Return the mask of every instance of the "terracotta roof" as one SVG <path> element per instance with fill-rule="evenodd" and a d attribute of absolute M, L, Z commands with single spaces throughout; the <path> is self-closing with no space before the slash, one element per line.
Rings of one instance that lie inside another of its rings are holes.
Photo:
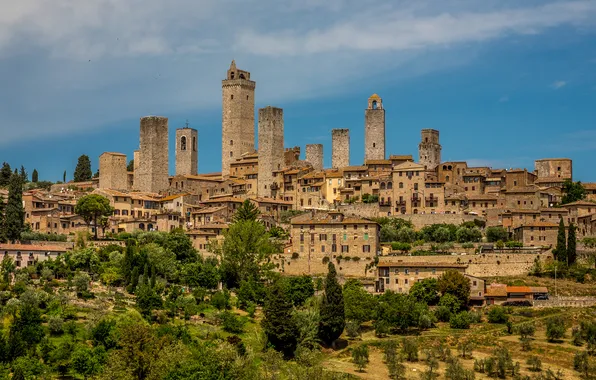
<path fill-rule="evenodd" d="M 565 215 L 569 211 L 563 208 L 540 208 L 541 213 L 547 212 L 550 213 L 564 213 Z"/>
<path fill-rule="evenodd" d="M 218 211 L 223 210 L 227 208 L 226 206 L 218 206 L 214 207 L 208 207 L 201 209 L 192 212 L 192 214 L 210 214 Z"/>
<path fill-rule="evenodd" d="M 62 246 L 46 245 L 39 245 L 17 244 L 0 244 L 0 252 L 9 250 L 10 251 L 45 251 L 45 252 L 49 251 L 53 251 L 66 252 L 68 249 Z"/>
<path fill-rule="evenodd" d="M 585 189 L 594 190 L 596 190 L 596 183 L 582 183 L 582 185 L 583 185 Z"/>
<path fill-rule="evenodd" d="M 561 207 L 578 206 L 592 207 L 596 207 L 596 203 L 591 202 L 581 200 L 583 201 L 578 201 L 561 205 Z"/>
<path fill-rule="evenodd" d="M 413 156 L 411 155 L 390 155 L 390 160 L 413 160 Z"/>
<path fill-rule="evenodd" d="M 366 166 L 348 166 L 343 168 L 343 172 L 358 171 L 364 171 L 368 170 L 368 167 Z"/>
<path fill-rule="evenodd" d="M 485 296 L 490 297 L 507 297 L 507 287 L 505 286 L 500 286 L 496 287 L 492 286 L 490 286 L 486 288 Z"/>
<path fill-rule="evenodd" d="M 534 293 L 548 293 L 548 288 L 546 287 L 530 287 L 530 290 Z"/>
<path fill-rule="evenodd" d="M 310 224 L 333 224 L 337 225 L 350 224 L 377 224 L 376 222 L 367 219 L 348 216 L 344 216 L 343 218 L 335 219 L 335 220 L 330 217 L 330 213 L 322 212 L 317 212 L 314 216 L 308 212 L 303 214 L 296 216 L 291 219 L 291 225 Z M 338 214 L 336 213 L 331 213 L 332 214 Z"/>
<path fill-rule="evenodd" d="M 534 193 L 538 190 L 536 187 L 532 186 L 517 186 L 519 187 L 514 187 L 510 189 L 506 190 L 506 193 Z"/>
<path fill-rule="evenodd" d="M 165 197 L 160 199 L 161 202 L 165 202 L 177 199 L 178 198 L 190 195 L 190 193 L 183 193 L 181 194 L 175 194 L 168 196 Z"/>
<path fill-rule="evenodd" d="M 203 201 L 200 203 L 209 203 L 226 202 L 230 202 L 241 203 L 244 201 L 243 199 L 229 196 L 227 196 L 220 198 L 216 198 Z"/>
<path fill-rule="evenodd" d="M 406 263 L 402 262 L 380 261 L 377 265 L 377 267 L 392 267 L 415 268 L 417 267 L 422 268 L 466 268 L 469 266 L 466 264 L 460 264 L 438 263 L 412 262 Z"/>
<path fill-rule="evenodd" d="M 498 196 L 489 194 L 478 194 L 476 195 L 469 195 L 466 197 L 470 200 L 492 200 L 496 201 L 498 198 Z"/>
<path fill-rule="evenodd" d="M 267 198 L 263 197 L 259 197 L 257 198 L 250 198 L 250 199 L 259 203 L 279 204 L 292 205 L 293 205 L 293 202 L 291 201 L 286 201 L 278 199 Z"/>
<path fill-rule="evenodd" d="M 565 181 L 565 178 L 557 177 L 538 177 L 535 182 L 538 183 L 550 183 L 552 182 L 561 183 Z"/>
<path fill-rule="evenodd" d="M 368 159 L 370 160 L 365 160 L 365 165 L 391 165 L 391 160 L 377 159 Z"/>
<path fill-rule="evenodd" d="M 212 181 L 215 182 L 223 182 L 223 180 L 221 177 L 206 175 L 184 175 L 183 177 L 189 180 Z"/>
<path fill-rule="evenodd" d="M 507 293 L 532 293 L 531 288 L 527 286 L 508 286 L 506 287 Z"/>

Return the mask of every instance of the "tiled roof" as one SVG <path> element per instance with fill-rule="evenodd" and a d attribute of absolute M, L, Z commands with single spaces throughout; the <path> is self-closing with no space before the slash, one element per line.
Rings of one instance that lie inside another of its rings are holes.
<path fill-rule="evenodd" d="M 165 202 L 174 200 L 181 197 L 190 195 L 190 193 L 184 193 L 180 194 L 175 194 L 168 196 L 165 197 L 159 200 L 162 202 Z"/>
<path fill-rule="evenodd" d="M 507 293 L 532 293 L 530 287 L 526 286 L 508 286 L 506 287 Z"/>
<path fill-rule="evenodd" d="M 3 251 L 42 251 L 46 252 L 49 251 L 53 251 L 66 252 L 68 249 L 62 246 L 46 245 L 39 245 L 17 244 L 0 244 L 0 253 Z"/>

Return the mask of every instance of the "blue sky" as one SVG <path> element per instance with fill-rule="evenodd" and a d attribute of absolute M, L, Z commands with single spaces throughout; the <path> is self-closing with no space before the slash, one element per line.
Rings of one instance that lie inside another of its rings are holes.
<path fill-rule="evenodd" d="M 0 160 L 38 170 L 41 179 L 60 180 L 65 169 L 70 179 L 79 154 L 89 154 L 95 171 L 100 153 L 115 150 L 129 155 L 138 147 L 139 118 L 148 114 L 168 116 L 171 134 L 187 120 L 199 131 L 199 172 L 219 171 L 221 163 L 221 82 L 232 59 L 257 82 L 256 107 L 271 105 L 284 108 L 286 147 L 323 142 L 326 166 L 331 162 L 331 128 L 350 128 L 352 165 L 363 161 L 363 122 L 367 99 L 373 92 L 381 95 L 386 112 L 388 154 L 416 154 L 421 128 L 440 129 L 444 160 L 466 160 L 473 165 L 532 168 L 535 158 L 568 157 L 574 159 L 574 177 L 585 182 L 596 181 L 593 164 L 596 159 L 596 1 L 512 0 L 411 0 L 407 1 L 337 0 L 95 0 L 0 0 Z M 173 143 L 170 139 L 170 168 L 173 173 Z"/>

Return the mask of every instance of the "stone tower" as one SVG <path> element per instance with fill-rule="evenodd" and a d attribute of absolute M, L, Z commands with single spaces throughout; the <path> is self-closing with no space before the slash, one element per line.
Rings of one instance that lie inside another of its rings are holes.
<path fill-rule="evenodd" d="M 243 153 L 254 151 L 255 142 L 254 133 L 254 108 L 255 102 L 254 95 L 256 83 L 250 80 L 250 73 L 236 68 L 235 62 L 233 60 L 227 73 L 227 78 L 222 81 L 222 177 L 226 178 L 229 177 L 230 167 L 230 163 L 240 158 Z"/>
<path fill-rule="evenodd" d="M 323 144 L 306 144 L 306 161 L 310 163 L 313 166 L 314 170 L 323 170 Z"/>
<path fill-rule="evenodd" d="M 169 187 L 168 172 L 168 121 L 167 117 L 151 116 L 140 118 L 140 145 L 138 171 L 138 175 L 134 176 L 139 184 L 135 184 L 135 188 L 140 191 L 156 193 L 160 191 L 165 190 Z"/>
<path fill-rule="evenodd" d="M 198 133 L 196 129 L 189 128 L 188 126 L 176 130 L 175 166 L 175 171 L 176 175 L 197 175 L 198 171 Z"/>
<path fill-rule="evenodd" d="M 126 155 L 121 153 L 105 152 L 99 156 L 99 188 L 103 188 L 119 190 L 128 190 L 128 180 Z"/>
<path fill-rule="evenodd" d="M 434 170 L 441 162 L 441 146 L 439 142 L 439 131 L 432 129 L 423 129 L 421 132 L 421 142 L 419 145 L 419 164 L 424 165 L 426 170 Z"/>
<path fill-rule="evenodd" d="M 301 150 L 299 146 L 295 146 L 295 147 L 285 149 L 285 157 L 284 161 L 285 167 L 290 167 L 296 162 L 300 160 L 300 156 Z"/>
<path fill-rule="evenodd" d="M 279 184 L 275 183 L 272 171 L 282 170 L 285 162 L 283 109 L 269 106 L 258 110 L 258 189 L 257 196 L 275 198 Z"/>
<path fill-rule="evenodd" d="M 368 107 L 365 111 L 365 149 L 364 156 L 365 162 L 368 160 L 378 160 L 385 159 L 385 110 L 383 109 L 382 100 L 377 94 L 373 94 L 368 100 Z"/>
<path fill-rule="evenodd" d="M 138 175 L 139 171 L 140 157 L 140 150 L 135 150 L 133 153 L 133 161 L 134 165 L 133 170 L 133 189 L 135 189 L 136 190 L 139 183 Z"/>
<path fill-rule="evenodd" d="M 332 129 L 332 168 L 340 168 L 344 167 L 349 166 L 350 144 L 349 133 L 349 129 Z"/>

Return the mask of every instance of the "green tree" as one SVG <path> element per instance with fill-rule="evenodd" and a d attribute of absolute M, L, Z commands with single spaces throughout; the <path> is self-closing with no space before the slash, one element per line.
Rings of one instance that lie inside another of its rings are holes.
<path fill-rule="evenodd" d="M 563 218 L 560 219 L 557 237 L 557 243 L 556 247 L 553 251 L 553 254 L 556 260 L 562 262 L 566 262 L 566 255 L 567 251 L 566 244 L 566 233 Z"/>
<path fill-rule="evenodd" d="M 587 193 L 584 187 L 580 181 L 574 182 L 570 179 L 566 179 L 563 184 L 562 191 L 563 195 L 561 204 L 565 204 L 570 203 L 578 201 L 585 199 Z"/>
<path fill-rule="evenodd" d="M 78 200 L 75 209 L 75 213 L 81 216 L 87 224 L 88 228 L 93 221 L 95 233 L 96 240 L 98 236 L 98 220 L 102 217 L 107 217 L 112 215 L 113 209 L 110 204 L 109 200 L 105 197 L 98 194 L 90 194 L 82 197 Z"/>
<path fill-rule="evenodd" d="M 489 323 L 493 323 L 502 324 L 506 323 L 509 319 L 508 315 L 505 313 L 505 309 L 502 306 L 496 305 L 492 307 L 489 310 L 487 317 Z"/>
<path fill-rule="evenodd" d="M 344 284 L 343 294 L 345 310 L 345 319 L 348 321 L 354 321 L 359 325 L 372 319 L 374 315 L 374 311 L 376 307 L 376 301 L 373 295 L 366 291 L 359 280 L 350 279 Z"/>
<path fill-rule="evenodd" d="M 354 363 L 358 368 L 358 372 L 363 372 L 365 368 L 369 362 L 369 351 L 367 345 L 361 345 L 352 349 L 352 359 Z"/>
<path fill-rule="evenodd" d="M 559 340 L 565 336 L 566 327 L 565 320 L 559 316 L 555 316 L 547 319 L 547 325 L 546 334 L 548 341 L 553 342 Z"/>
<path fill-rule="evenodd" d="M 28 181 L 28 174 L 24 166 L 22 164 L 19 173 L 20 177 L 21 176 L 23 183 L 29 182 Z"/>
<path fill-rule="evenodd" d="M 315 291 L 313 282 L 312 277 L 306 275 L 302 276 L 289 277 L 287 280 L 288 282 L 288 294 L 294 305 L 298 307 L 303 305 L 307 299 L 313 296 Z"/>
<path fill-rule="evenodd" d="M 67 174 L 66 169 L 63 173 L 63 183 L 66 183 L 66 178 Z"/>
<path fill-rule="evenodd" d="M 263 310 L 264 316 L 262 323 L 263 329 L 269 343 L 278 351 L 284 354 L 286 358 L 292 357 L 296 348 L 299 332 L 292 315 L 293 307 L 292 303 L 287 294 L 287 284 L 281 280 L 277 280 L 269 289 Z"/>
<path fill-rule="evenodd" d="M 11 168 L 9 164 L 6 162 L 4 162 L 1 169 L 0 170 L 0 187 L 3 187 L 8 186 L 11 177 L 13 173 Z"/>
<path fill-rule="evenodd" d="M 91 167 L 91 161 L 87 155 L 81 155 L 78 160 L 74 173 L 74 182 L 82 182 L 91 180 L 93 175 Z"/>
<path fill-rule="evenodd" d="M 487 241 L 490 242 L 507 241 L 509 237 L 507 230 L 500 226 L 492 226 L 494 227 L 489 227 L 486 229 L 486 233 Z"/>
<path fill-rule="evenodd" d="M 427 278 L 419 281 L 416 281 L 410 289 L 409 294 L 416 299 L 425 303 L 430 306 L 436 305 L 439 300 L 438 287 L 438 283 L 437 279 L 433 278 Z"/>
<path fill-rule="evenodd" d="M 0 197 L 0 243 L 5 243 L 7 240 L 6 233 L 5 214 L 5 210 L 6 206 L 4 202 L 4 198 L 1 194 Z"/>
<path fill-rule="evenodd" d="M 443 295 L 450 294 L 456 297 L 460 303 L 460 308 L 466 308 L 470 297 L 470 280 L 457 270 L 448 270 L 439 277 L 437 285 L 438 291 Z"/>
<path fill-rule="evenodd" d="M 576 242 L 577 244 L 576 237 L 576 228 L 574 224 L 570 223 L 568 230 L 567 246 L 566 251 L 566 257 L 568 266 L 574 265 L 577 259 Z"/>
<path fill-rule="evenodd" d="M 35 168 L 32 173 L 31 180 L 33 183 L 37 183 L 38 181 L 38 172 Z"/>
<path fill-rule="evenodd" d="M 257 206 L 253 204 L 250 200 L 246 199 L 240 206 L 236 211 L 233 217 L 234 222 L 245 221 L 256 221 L 260 213 Z"/>
<path fill-rule="evenodd" d="M 5 208 L 4 215 L 5 213 L 4 222 L 5 235 L 8 240 L 13 242 L 19 240 L 22 232 L 25 230 L 24 219 L 24 213 L 22 197 L 23 185 L 21 176 L 17 174 L 13 174 L 10 179 L 9 188 L 8 201 Z"/>
<path fill-rule="evenodd" d="M 129 172 L 133 172 L 134 170 L 134 159 L 132 159 L 128 162 L 127 167 L 127 171 Z"/>
<path fill-rule="evenodd" d="M 327 344 L 334 345 L 335 340 L 342 334 L 345 326 L 345 309 L 342 289 L 338 282 L 336 277 L 337 273 L 334 265 L 330 262 L 328 265 L 328 273 L 326 279 L 325 286 L 320 308 L 320 315 L 319 336 L 321 340 Z"/>
<path fill-rule="evenodd" d="M 81 375 L 86 379 L 90 376 L 97 374 L 100 370 L 101 366 L 97 358 L 94 354 L 93 350 L 88 347 L 84 346 L 79 346 L 73 351 L 71 359 L 72 367 L 75 372 Z"/>
<path fill-rule="evenodd" d="M 5 255 L 2 260 L 0 264 L 0 273 L 1 271 L 3 281 L 8 284 L 10 282 L 11 276 L 14 272 L 16 268 L 16 266 L 13 260 L 9 255 Z"/>

